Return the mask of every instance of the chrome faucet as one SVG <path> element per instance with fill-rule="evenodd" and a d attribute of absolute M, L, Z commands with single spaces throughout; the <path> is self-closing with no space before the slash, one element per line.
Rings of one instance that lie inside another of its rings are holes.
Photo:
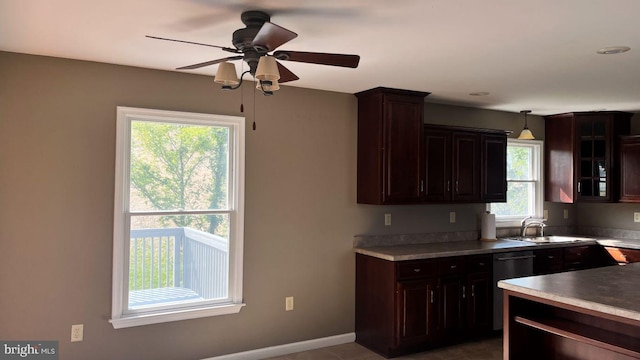
<path fill-rule="evenodd" d="M 538 232 L 540 232 L 539 236 L 544 236 L 544 227 L 547 225 L 544 223 L 545 219 L 535 219 L 534 220 L 532 216 L 526 216 L 521 222 L 521 236 L 526 236 L 526 230 L 530 227 L 537 227 L 541 230 Z M 527 220 L 532 219 L 529 221 Z"/>

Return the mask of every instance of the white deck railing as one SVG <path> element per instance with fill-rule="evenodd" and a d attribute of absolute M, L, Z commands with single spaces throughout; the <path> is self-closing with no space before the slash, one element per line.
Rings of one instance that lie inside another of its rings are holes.
<path fill-rule="evenodd" d="M 130 294 L 129 307 L 135 306 L 135 304 L 150 305 L 178 301 L 172 295 L 162 296 L 157 294 L 177 294 L 181 290 L 203 299 L 227 298 L 228 280 L 228 241 L 221 237 L 205 232 L 190 228 L 165 228 L 163 229 L 149 229 L 131 230 L 130 252 L 129 287 Z M 165 289 L 168 291 L 148 291 L 153 289 Z"/>

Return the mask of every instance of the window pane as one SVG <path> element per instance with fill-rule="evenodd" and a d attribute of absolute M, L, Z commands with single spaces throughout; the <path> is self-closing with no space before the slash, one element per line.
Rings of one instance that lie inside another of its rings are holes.
<path fill-rule="evenodd" d="M 156 306 L 185 303 L 203 300 L 224 299 L 228 297 L 229 231 L 229 214 L 213 215 L 137 216 L 131 216 L 129 267 L 129 290 L 128 309 L 134 310 Z"/>
<path fill-rule="evenodd" d="M 140 121 L 131 121 L 130 207 L 132 211 L 223 209 L 228 209 L 228 187 L 229 129 L 225 127 L 180 124 Z"/>
<path fill-rule="evenodd" d="M 532 169 L 531 165 L 532 161 L 533 151 L 530 147 L 526 147 L 510 145 L 507 149 L 507 180 L 529 180 L 533 179 Z"/>
<path fill-rule="evenodd" d="M 492 212 L 496 214 L 496 216 L 514 216 L 525 217 L 534 213 L 534 183 L 516 182 L 512 182 L 508 182 L 507 197 L 507 203 L 492 203 L 491 208 Z"/>

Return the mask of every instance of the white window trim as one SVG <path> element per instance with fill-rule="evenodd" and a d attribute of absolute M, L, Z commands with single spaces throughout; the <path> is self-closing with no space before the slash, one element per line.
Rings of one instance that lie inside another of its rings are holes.
<path fill-rule="evenodd" d="M 531 215 L 535 218 L 543 218 L 544 196 L 544 142 L 541 140 L 521 140 L 509 138 L 507 139 L 508 145 L 514 145 L 516 144 L 528 146 L 535 148 L 534 155 L 534 169 L 538 168 L 538 173 L 533 176 L 537 178 L 535 192 L 535 213 Z M 496 228 L 517 227 L 521 226 L 522 217 L 505 216 L 501 217 L 496 216 Z M 490 202 L 487 206 L 487 211 L 491 211 L 491 205 Z"/>
<path fill-rule="evenodd" d="M 245 165 L 245 118 L 241 117 L 124 107 L 117 107 L 117 121 L 115 177 L 114 216 L 113 273 L 112 288 L 112 317 L 109 321 L 115 329 L 211 316 L 238 313 L 244 305 L 242 295 L 243 271 L 244 208 Z M 199 124 L 205 122 L 210 125 L 218 124 L 231 127 L 234 135 L 230 144 L 233 148 L 233 168 L 235 173 L 230 175 L 234 190 L 230 196 L 231 220 L 229 258 L 229 301 L 225 303 L 208 304 L 142 313 L 128 313 L 125 283 L 125 276 L 128 264 L 128 227 L 125 223 L 125 214 L 127 203 L 129 172 L 125 167 L 130 155 L 130 125 L 132 120 L 149 120 Z"/>

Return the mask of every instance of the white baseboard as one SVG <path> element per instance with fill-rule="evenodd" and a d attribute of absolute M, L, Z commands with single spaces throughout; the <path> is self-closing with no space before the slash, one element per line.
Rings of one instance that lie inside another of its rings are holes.
<path fill-rule="evenodd" d="M 275 346 L 232 354 L 208 358 L 201 360 L 257 360 L 294 353 L 347 343 L 354 342 L 355 340 L 355 333 L 348 333 L 346 334 L 338 335 L 322 338 Z"/>

